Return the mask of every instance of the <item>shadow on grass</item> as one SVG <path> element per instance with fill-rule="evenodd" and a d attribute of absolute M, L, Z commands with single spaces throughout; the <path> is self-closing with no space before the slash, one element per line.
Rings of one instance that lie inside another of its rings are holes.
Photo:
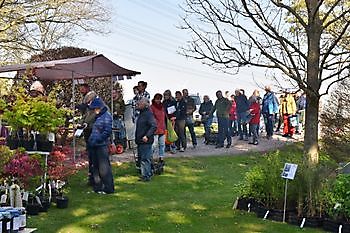
<path fill-rule="evenodd" d="M 168 159 L 164 174 L 153 178 L 151 182 L 143 183 L 138 181 L 138 176 L 132 163 L 128 163 L 113 167 L 115 178 L 116 193 L 111 195 L 100 195 L 93 193 L 85 183 L 85 177 L 86 171 L 82 171 L 71 178 L 70 204 L 68 209 L 57 209 L 53 206 L 48 212 L 29 219 L 28 226 L 39 228 L 38 232 L 52 233 L 65 232 L 77 233 L 84 232 L 152 232 L 156 233 L 189 232 L 293 232 L 298 228 L 284 224 L 268 222 L 257 218 L 252 214 L 232 210 L 232 201 L 236 195 L 233 186 L 243 179 L 244 172 L 263 157 L 245 156 L 227 157 L 219 157 Z"/>

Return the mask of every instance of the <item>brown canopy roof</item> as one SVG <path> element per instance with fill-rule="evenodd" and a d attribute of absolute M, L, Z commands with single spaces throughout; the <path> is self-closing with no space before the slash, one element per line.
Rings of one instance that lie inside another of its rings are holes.
<path fill-rule="evenodd" d="M 75 79 L 85 79 L 102 77 L 115 76 L 134 76 L 142 73 L 135 71 L 126 69 L 117 65 L 110 60 L 105 57 L 101 54 L 97 55 L 88 56 L 73 58 L 49 61 L 26 64 L 11 65 L 0 67 L 0 73 L 6 72 L 17 71 L 23 73 L 28 69 L 33 69 L 35 76 L 42 80 L 66 80 L 74 78 Z"/>

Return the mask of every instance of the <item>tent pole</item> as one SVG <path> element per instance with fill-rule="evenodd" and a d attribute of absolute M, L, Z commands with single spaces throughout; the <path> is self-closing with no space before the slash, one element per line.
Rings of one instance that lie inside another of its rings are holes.
<path fill-rule="evenodd" d="M 74 129 L 76 125 L 75 124 L 75 86 L 74 77 L 74 73 L 73 71 L 71 72 L 72 78 L 72 96 L 73 112 L 73 129 Z M 73 132 L 73 161 L 75 164 L 76 154 L 76 138 Z"/>
<path fill-rule="evenodd" d="M 113 129 L 114 113 L 113 115 L 114 111 L 113 106 L 114 106 L 113 99 L 113 75 L 111 75 L 111 106 L 110 110 L 111 108 L 112 122 L 112 142 L 113 144 L 115 139 Z"/>

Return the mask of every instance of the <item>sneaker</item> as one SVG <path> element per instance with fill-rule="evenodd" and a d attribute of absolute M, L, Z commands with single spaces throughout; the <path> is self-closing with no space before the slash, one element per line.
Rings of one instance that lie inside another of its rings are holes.
<path fill-rule="evenodd" d="M 197 145 L 198 144 L 194 144 L 193 147 L 193 149 L 196 149 Z"/>
<path fill-rule="evenodd" d="M 178 150 L 181 152 L 185 152 L 185 150 L 186 149 L 182 148 Z"/>
<path fill-rule="evenodd" d="M 259 144 L 258 141 L 253 142 L 253 145 L 258 145 Z"/>
<path fill-rule="evenodd" d="M 214 148 L 223 148 L 225 146 L 223 145 L 218 145 Z"/>
<path fill-rule="evenodd" d="M 254 144 L 254 142 L 248 142 L 248 144 Z"/>

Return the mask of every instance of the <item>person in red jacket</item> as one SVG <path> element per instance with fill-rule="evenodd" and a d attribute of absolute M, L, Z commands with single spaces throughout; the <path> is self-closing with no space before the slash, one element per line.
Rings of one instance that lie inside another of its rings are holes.
<path fill-rule="evenodd" d="M 236 105 L 235 98 L 234 100 L 235 95 L 233 94 L 229 97 L 231 97 L 231 102 L 232 104 L 229 115 L 229 133 L 230 133 L 232 137 L 238 135 L 237 122 Z"/>
<path fill-rule="evenodd" d="M 157 127 L 156 131 L 155 132 L 155 144 L 158 144 L 159 156 L 159 162 L 160 162 L 164 163 L 163 158 L 165 154 L 165 135 L 166 125 L 165 121 L 166 117 L 165 111 L 162 102 L 162 94 L 158 93 L 156 95 L 155 93 L 153 100 L 152 99 L 151 111 L 152 111 L 156 121 Z"/>
<path fill-rule="evenodd" d="M 249 124 L 250 132 L 252 132 L 253 140 L 248 144 L 258 145 L 258 129 L 260 121 L 260 106 L 259 101 L 256 96 L 252 96 L 250 107 L 249 111 L 250 111 L 251 118 Z"/>

